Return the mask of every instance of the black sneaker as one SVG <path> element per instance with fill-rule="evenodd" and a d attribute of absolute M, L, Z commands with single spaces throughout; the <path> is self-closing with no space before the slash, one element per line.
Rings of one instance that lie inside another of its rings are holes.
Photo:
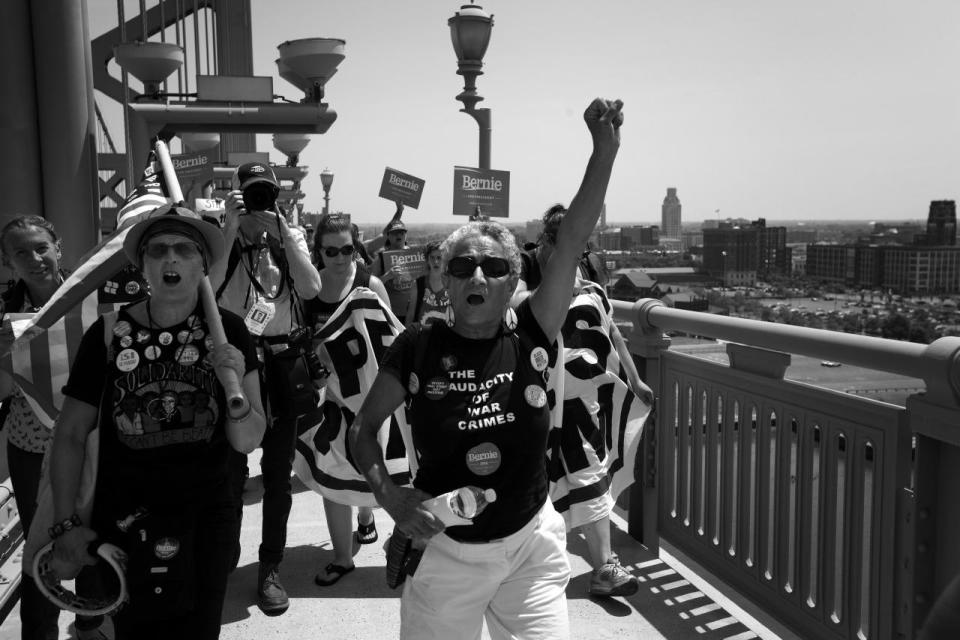
<path fill-rule="evenodd" d="M 261 563 L 259 568 L 257 592 L 258 598 L 258 607 L 267 615 L 275 616 L 283 613 L 289 608 L 289 600 L 286 592 L 279 580 L 279 565 Z"/>

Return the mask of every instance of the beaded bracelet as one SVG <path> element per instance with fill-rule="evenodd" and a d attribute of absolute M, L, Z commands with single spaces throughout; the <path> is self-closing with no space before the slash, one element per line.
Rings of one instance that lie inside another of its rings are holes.
<path fill-rule="evenodd" d="M 48 533 L 51 539 L 56 539 L 68 531 L 76 527 L 82 526 L 82 522 L 80 518 L 77 514 L 73 514 L 72 516 L 48 528 Z"/>

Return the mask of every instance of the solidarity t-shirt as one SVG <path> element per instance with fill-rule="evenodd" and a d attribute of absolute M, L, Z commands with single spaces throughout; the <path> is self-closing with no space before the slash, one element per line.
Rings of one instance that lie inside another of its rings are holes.
<path fill-rule="evenodd" d="M 95 506 L 97 512 L 141 506 L 161 507 L 208 500 L 225 486 L 228 446 L 225 430 L 225 393 L 212 368 L 213 341 L 199 306 L 185 321 L 169 327 L 142 326 L 124 309 L 120 311 L 112 330 L 109 362 L 101 318 L 83 336 L 64 394 L 100 408 L 100 453 Z M 228 340 L 244 354 L 247 372 L 257 368 L 255 347 L 240 317 L 221 309 L 222 323 Z"/>
<path fill-rule="evenodd" d="M 459 541 L 488 541 L 506 536 L 521 529 L 542 507 L 548 495 L 545 456 L 550 423 L 547 398 L 546 373 L 552 346 L 525 302 L 517 310 L 518 325 L 513 333 L 504 329 L 490 339 L 468 339 L 457 334 L 444 323 L 436 322 L 422 335 L 418 324 L 399 335 L 384 356 L 380 369 L 396 377 L 411 395 L 411 430 L 420 465 L 414 483 L 416 487 L 434 496 L 468 485 L 495 489 L 498 499 L 475 517 L 472 525 L 450 527 L 444 532 Z"/>

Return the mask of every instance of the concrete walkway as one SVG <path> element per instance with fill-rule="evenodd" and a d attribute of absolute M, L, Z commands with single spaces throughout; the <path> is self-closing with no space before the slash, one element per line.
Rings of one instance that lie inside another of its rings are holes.
<path fill-rule="evenodd" d="M 374 511 L 381 541 L 373 545 L 355 546 L 355 569 L 332 587 L 318 587 L 313 582 L 314 575 L 333 558 L 320 496 L 295 483 L 295 493 L 288 531 L 288 545 L 280 576 L 291 598 L 290 608 L 283 616 L 267 617 L 256 607 L 255 587 L 261 516 L 260 476 L 253 476 L 249 482 L 241 538 L 243 552 L 238 569 L 232 574 L 224 611 L 221 638 L 226 640 L 322 638 L 326 640 L 382 640 L 399 636 L 399 592 L 385 587 L 383 542 L 394 526 L 383 509 Z M 573 639 L 606 640 L 638 639 L 647 640 L 747 640 L 755 638 L 780 639 L 713 589 L 671 558 L 654 557 L 628 535 L 621 515 L 614 515 L 613 542 L 624 566 L 641 580 L 641 590 L 630 598 L 592 599 L 586 594 L 590 575 L 584 540 L 578 535 L 571 536 L 569 547 L 574 574 L 567 591 Z M 0 627 L 0 640 L 19 640 L 19 611 L 16 606 Z M 71 614 L 62 614 L 60 638 L 75 638 Z M 251 473 L 258 473 L 259 463 L 256 453 L 250 460 Z"/>

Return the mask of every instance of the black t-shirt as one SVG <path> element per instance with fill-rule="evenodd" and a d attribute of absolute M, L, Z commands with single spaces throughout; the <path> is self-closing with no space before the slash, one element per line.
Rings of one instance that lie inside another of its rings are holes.
<path fill-rule="evenodd" d="M 445 533 L 460 541 L 490 541 L 519 531 L 537 512 L 547 499 L 546 450 L 550 421 L 544 372 L 553 347 L 549 342 L 525 301 L 517 310 L 518 324 L 515 332 L 502 331 L 491 339 L 469 339 L 456 334 L 444 323 L 433 323 L 420 338 L 420 326 L 416 324 L 397 337 L 381 361 L 381 369 L 396 377 L 411 395 L 411 430 L 420 465 L 413 485 L 434 496 L 468 485 L 495 489 L 498 499 L 475 518 L 473 525 L 449 527 Z"/>
<path fill-rule="evenodd" d="M 304 312 L 306 316 L 306 326 L 311 327 L 314 333 L 318 332 L 346 298 L 333 302 L 328 302 L 321 300 L 319 295 L 311 299 L 303 301 Z M 369 287 L 370 279 L 370 274 L 364 269 L 357 265 L 354 278 L 351 287 L 350 292 L 359 287 Z"/>
<path fill-rule="evenodd" d="M 104 319 L 98 320 L 83 336 L 64 394 L 100 408 L 100 446 L 94 522 L 128 513 L 138 506 L 161 510 L 192 504 L 201 505 L 223 499 L 229 490 L 226 479 L 229 444 L 226 439 L 225 393 L 211 366 L 212 341 L 200 305 L 185 321 L 167 328 L 143 327 L 122 308 L 114 324 L 109 363 L 104 338 Z M 255 347 L 240 317 L 221 308 L 222 321 L 227 340 L 244 354 L 247 372 L 258 368 Z"/>

